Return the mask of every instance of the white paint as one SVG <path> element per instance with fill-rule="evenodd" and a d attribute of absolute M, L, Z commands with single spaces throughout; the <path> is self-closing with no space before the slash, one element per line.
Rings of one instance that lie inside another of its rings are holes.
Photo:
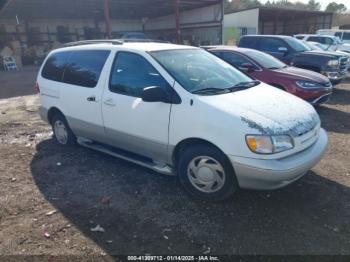
<path fill-rule="evenodd" d="M 234 13 L 229 14 L 225 14 L 224 19 L 224 28 L 233 27 L 237 27 L 256 28 L 257 30 L 259 23 L 259 8 L 255 8 L 257 9 L 253 9 Z"/>

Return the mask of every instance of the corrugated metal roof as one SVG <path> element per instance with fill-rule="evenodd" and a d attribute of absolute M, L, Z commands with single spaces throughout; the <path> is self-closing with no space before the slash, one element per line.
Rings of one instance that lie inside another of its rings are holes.
<path fill-rule="evenodd" d="M 17 15 L 24 19 L 57 18 L 90 18 L 102 19 L 103 15 L 103 0 L 9 0 L 8 4 L 5 6 L 6 0 L 0 0 L 0 4 L 3 3 L 3 8 L 1 11 L 1 17 L 12 18 Z M 118 19 L 140 19 L 144 17 L 158 17 L 173 14 L 175 7 L 175 0 L 109 0 L 111 18 Z M 180 0 L 180 10 L 187 10 L 211 5 L 220 3 L 224 0 Z"/>

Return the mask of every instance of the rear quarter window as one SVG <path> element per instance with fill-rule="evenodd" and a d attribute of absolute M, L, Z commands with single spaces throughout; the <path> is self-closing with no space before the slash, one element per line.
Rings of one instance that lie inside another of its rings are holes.
<path fill-rule="evenodd" d="M 64 73 L 62 82 L 70 84 L 75 85 L 91 88 L 95 87 L 98 82 L 104 65 L 111 51 L 103 50 L 83 50 L 81 51 L 72 52 L 67 63 Z"/>
<path fill-rule="evenodd" d="M 70 52 L 62 52 L 58 53 L 55 53 L 50 56 L 47 60 L 43 68 L 42 73 L 42 77 L 50 80 L 57 81 L 61 81 L 63 76 L 64 70 L 70 54 Z"/>

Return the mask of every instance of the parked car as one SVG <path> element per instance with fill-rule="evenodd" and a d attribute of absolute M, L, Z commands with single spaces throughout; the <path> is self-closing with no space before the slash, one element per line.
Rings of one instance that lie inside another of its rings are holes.
<path fill-rule="evenodd" d="M 285 186 L 300 178 L 321 159 L 327 145 L 327 133 L 321 128 L 319 116 L 312 106 L 297 97 L 250 78 L 222 60 L 202 49 L 188 46 L 154 43 L 127 43 L 106 40 L 106 44 L 96 43 L 65 47 L 51 52 L 38 73 L 37 87 L 40 91 L 40 113 L 42 118 L 52 126 L 56 142 L 61 145 L 73 145 L 77 142 L 81 145 L 124 159 L 164 174 L 177 174 L 184 187 L 195 196 L 207 200 L 220 200 L 230 197 L 238 188 L 273 189 Z"/>
<path fill-rule="evenodd" d="M 318 72 L 328 77 L 332 83 L 336 84 L 338 83 L 347 76 L 347 58 L 340 55 L 333 55 L 316 51 L 312 51 L 300 41 L 290 36 L 262 35 L 252 35 L 248 36 L 243 36 L 239 43 L 239 47 L 255 49 L 268 53 L 279 59 L 289 65 Z"/>
<path fill-rule="evenodd" d="M 317 31 L 318 36 L 319 35 L 328 35 L 337 37 L 344 43 L 350 44 L 350 30 L 332 29 L 321 29 Z"/>
<path fill-rule="evenodd" d="M 350 44 L 346 44 L 342 42 L 341 42 L 339 38 L 335 36 L 323 35 L 302 34 L 298 34 L 300 35 L 295 35 L 294 37 L 300 40 L 312 42 L 316 42 L 320 43 L 323 47 L 322 49 L 329 51 L 341 51 L 345 52 L 350 53 Z"/>
<path fill-rule="evenodd" d="M 253 78 L 286 91 L 299 97 L 313 104 L 321 104 L 327 102 L 331 96 L 332 92 L 332 85 L 326 77 L 318 73 L 311 71 L 289 66 L 270 55 L 253 49 L 225 47 L 217 47 L 219 48 L 208 49 L 209 52 L 217 56 L 236 68 Z"/>
<path fill-rule="evenodd" d="M 341 55 L 348 58 L 348 70 L 350 70 L 350 53 L 345 52 L 337 50 L 338 51 L 328 51 L 327 50 L 322 44 L 316 42 L 312 42 L 304 41 L 303 42 L 306 46 L 312 50 L 317 51 L 326 51 L 331 54 Z"/>

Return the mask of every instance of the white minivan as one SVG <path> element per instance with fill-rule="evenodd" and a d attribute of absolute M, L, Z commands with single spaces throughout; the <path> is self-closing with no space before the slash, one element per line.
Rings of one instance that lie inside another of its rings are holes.
<path fill-rule="evenodd" d="M 52 51 L 45 60 L 38 74 L 37 83 L 41 98 L 40 115 L 52 126 L 55 138 L 60 145 L 72 145 L 76 143 L 135 163 L 164 174 L 177 175 L 186 189 L 195 196 L 207 200 L 220 200 L 230 197 L 238 188 L 259 189 L 276 189 L 287 185 L 301 177 L 320 160 L 327 147 L 327 133 L 321 128 L 319 116 L 311 105 L 288 93 L 252 79 L 206 51 L 195 47 L 156 43 L 122 43 L 118 41 L 94 42 L 87 41 Z"/>

